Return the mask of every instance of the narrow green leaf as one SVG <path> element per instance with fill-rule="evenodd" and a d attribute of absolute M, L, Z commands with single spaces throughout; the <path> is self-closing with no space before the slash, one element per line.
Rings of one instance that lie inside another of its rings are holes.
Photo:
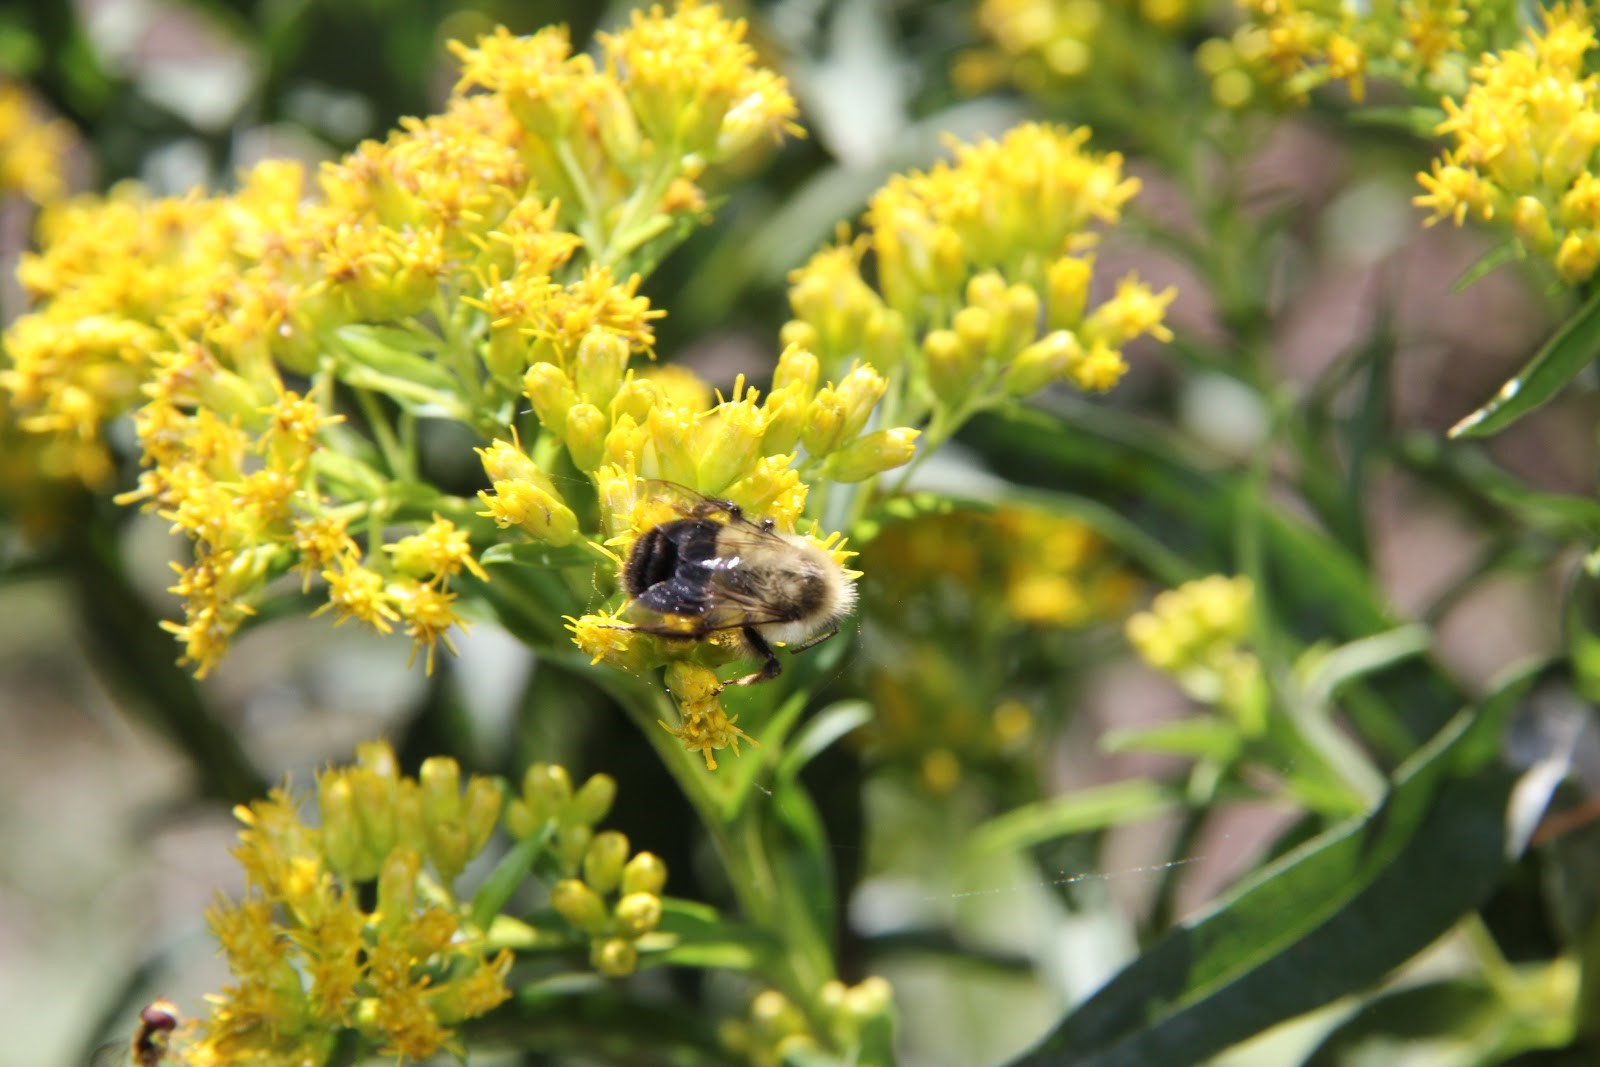
<path fill-rule="evenodd" d="M 601 557 L 585 543 L 557 546 L 541 543 L 501 543 L 489 546 L 479 557 L 480 564 L 489 565 L 511 563 L 546 569 L 557 569 L 581 567 L 592 567 Z"/>
<path fill-rule="evenodd" d="M 492 921 L 504 908 L 517 888 L 523 883 L 537 858 L 546 848 L 549 833 L 540 833 L 521 840 L 503 856 L 480 886 L 472 900 L 470 911 L 471 922 L 480 929 L 487 929 Z"/>
<path fill-rule="evenodd" d="M 656 932 L 673 937 L 675 944 L 652 958 L 662 963 L 689 967 L 743 971 L 755 970 L 770 958 L 776 947 L 769 937 L 747 926 L 721 918 L 714 909 L 702 904 L 673 898 L 663 898 L 663 915 Z"/>
<path fill-rule="evenodd" d="M 1457 423 L 1449 432 L 1450 437 L 1479 437 L 1499 432 L 1521 417 L 1543 405 L 1600 354 L 1600 291 L 1567 321 L 1519 374 L 1505 383 L 1493 399 Z"/>
<path fill-rule="evenodd" d="M 1101 746 L 1106 752 L 1117 753 L 1135 751 L 1153 752 L 1224 763 L 1231 762 L 1240 752 L 1243 742 L 1239 729 L 1234 723 L 1209 716 L 1194 716 L 1150 726 L 1110 730 L 1102 737 Z"/>
<path fill-rule="evenodd" d="M 971 847 L 980 851 L 1018 850 L 1068 835 L 1149 819 L 1176 809 L 1182 802 L 1179 791 L 1168 785 L 1147 780 L 1136 779 L 1087 789 L 1018 807 L 977 828 L 970 838 Z"/>
<path fill-rule="evenodd" d="M 776 777 L 783 780 L 793 780 L 806 765 L 824 750 L 856 729 L 872 721 L 873 707 L 865 701 L 849 700 L 832 704 L 808 720 L 785 746 L 776 769 Z"/>
<path fill-rule="evenodd" d="M 1313 650 L 1303 657 L 1297 668 L 1305 672 L 1304 689 L 1308 699 L 1319 704 L 1329 702 L 1340 686 L 1354 679 L 1386 668 L 1398 662 L 1426 652 L 1431 647 L 1431 631 L 1425 625 L 1414 624 L 1399 627 L 1373 636 L 1352 641 L 1331 650 Z"/>
<path fill-rule="evenodd" d="M 1462 712 L 1405 765 L 1383 803 L 1367 817 L 1346 821 L 1262 869 L 1204 914 L 1169 933 L 1063 1021 L 1036 1049 L 1015 1063 L 1032 1067 L 1160 1067 L 1195 1064 L 1275 1024 L 1370 986 L 1431 943 L 1487 897 L 1503 873 L 1505 858 L 1504 814 L 1512 776 L 1481 763 L 1484 733 L 1497 734 L 1505 719 L 1486 708 Z"/>

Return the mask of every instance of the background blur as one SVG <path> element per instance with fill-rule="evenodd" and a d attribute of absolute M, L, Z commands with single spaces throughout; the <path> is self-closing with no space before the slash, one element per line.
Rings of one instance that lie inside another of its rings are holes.
<path fill-rule="evenodd" d="M 174 612 L 166 563 L 178 549 L 157 520 L 125 510 L 113 517 L 128 584 L 76 567 L 70 518 L 30 540 L 0 513 L 0 1006 L 1 1062 L 72 1065 L 129 1019 L 129 1006 L 161 993 L 189 1006 L 224 979 L 202 925 L 211 898 L 239 889 L 229 805 L 286 776 L 305 786 L 315 769 L 376 734 L 393 736 L 407 764 L 432 751 L 455 751 L 471 770 L 516 774 L 534 756 L 619 778 L 618 827 L 670 861 L 675 895 L 693 895 L 690 828 L 661 820 L 653 797 L 672 788 L 621 716 L 568 680 L 543 680 L 523 649 L 485 624 L 462 641 L 462 656 L 430 678 L 406 666 L 406 648 L 316 619 L 278 619 L 246 636 L 215 675 L 189 690 L 153 620 Z M 66 177 L 80 191 L 135 177 L 162 194 L 228 183 L 237 168 L 269 155 L 325 160 L 436 106 L 452 80 L 443 44 L 505 24 L 518 32 L 566 21 L 576 42 L 620 18 L 631 4 L 356 0 L 36 0 L 0 4 L 0 69 L 31 87 L 36 108 L 76 127 Z M 1125 150 L 1146 184 L 1140 208 L 1157 226 L 1192 227 L 1191 208 L 1128 131 L 1098 124 L 1094 98 L 1051 100 L 967 77 L 990 49 L 970 1 L 784 0 L 740 5 L 767 60 L 792 80 L 809 134 L 736 188 L 648 286 L 653 304 L 667 309 L 658 347 L 721 385 L 743 371 L 759 381 L 778 348 L 787 273 L 859 211 L 887 174 L 935 160 L 941 135 L 997 131 L 1026 116 L 1096 124 L 1095 147 Z M 1457 293 L 1452 286 L 1489 245 L 1473 232 L 1424 227 L 1410 201 L 1427 144 L 1325 123 L 1314 108 L 1280 116 L 1245 168 L 1250 207 L 1286 234 L 1272 282 L 1270 349 L 1286 382 L 1308 382 L 1377 331 L 1394 340 L 1391 411 L 1397 437 L 1435 438 L 1526 361 L 1555 314 L 1534 282 L 1508 267 Z M 892 927 L 913 913 L 946 917 L 999 962 L 965 971 L 911 953 L 883 968 L 897 987 L 911 1065 L 991 1062 L 1024 1046 L 1060 1012 L 1062 990 L 1088 990 L 1132 950 L 1121 925 L 1067 916 L 1049 885 L 1027 870 L 951 870 L 943 854 L 902 855 L 894 841 L 929 840 L 973 798 L 950 784 L 927 747 L 905 744 L 906 762 L 861 794 L 824 796 L 842 864 L 868 873 L 851 911 L 858 931 Z M 965 775 L 1042 775 L 1048 793 L 1152 769 L 1152 757 L 1103 757 L 1093 743 L 1103 729 L 1179 715 L 1183 697 L 1125 655 L 1111 619 L 1043 645 L 1059 707 L 1034 744 Z M 1397 466 L 1364 487 L 1378 576 L 1402 616 L 1434 604 L 1487 550 L 1480 517 Z M 1447 599 L 1438 616 L 1442 661 L 1472 686 L 1558 641 L 1555 570 L 1539 555 Z M 1260 406 L 1225 377 L 1176 372 L 1164 355 L 1145 351 L 1115 394 L 1091 403 L 1176 425 L 1223 461 L 1244 454 L 1260 433 Z M 1592 394 L 1574 390 L 1492 443 L 1493 458 L 1536 489 L 1589 493 L 1595 476 Z M 1150 907 L 1159 826 L 1061 854 L 1060 878 L 1117 912 Z M 1199 905 L 1253 859 L 1284 813 L 1239 805 L 1187 849 L 1176 914 Z M 1103 257 L 1180 291 L 1170 319 L 1181 333 L 1222 336 L 1210 285 L 1134 233 L 1120 234 Z M 928 473 L 939 486 L 982 486 L 994 454 L 981 441 Z M 0 255 L 7 279 L 28 237 L 32 206 L 12 200 L 0 220 Z M 1044 985 L 1005 961 L 1031 956 L 1048 941 L 1058 982 Z M 894 667 L 886 644 L 864 642 L 845 672 Z M 905 600 L 867 572 L 868 598 L 889 617 Z M 1188 35 L 1228 24 L 1225 9 L 1196 9 Z M 9 282 L 0 308 L 15 317 L 21 296 Z"/>

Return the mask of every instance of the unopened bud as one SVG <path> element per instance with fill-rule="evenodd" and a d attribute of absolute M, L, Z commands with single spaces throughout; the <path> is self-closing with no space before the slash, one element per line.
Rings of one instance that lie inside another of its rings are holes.
<path fill-rule="evenodd" d="M 568 810 L 569 817 L 576 823 L 592 826 L 603 818 L 609 811 L 614 800 L 617 788 L 615 780 L 608 774 L 598 773 L 591 776 L 574 795 Z"/>
<path fill-rule="evenodd" d="M 1051 329 L 1075 329 L 1081 324 L 1087 304 L 1094 261 L 1092 256 L 1067 256 L 1054 261 L 1046 269 L 1046 328 Z"/>
<path fill-rule="evenodd" d="M 567 413 L 580 398 L 567 376 L 556 364 L 541 362 L 531 366 L 523 377 L 523 392 L 528 398 L 541 425 L 559 437 L 564 437 Z"/>
<path fill-rule="evenodd" d="M 859 482 L 908 463 L 915 456 L 915 442 L 921 431 L 910 428 L 901 427 L 878 431 L 857 439 L 829 457 L 826 470 L 829 477 L 840 482 Z"/>
<path fill-rule="evenodd" d="M 805 421 L 801 431 L 801 443 L 813 457 L 826 456 L 836 449 L 845 438 L 844 427 L 848 412 L 842 399 L 833 387 L 824 387 L 818 391 L 808 406 Z"/>
<path fill-rule="evenodd" d="M 888 384 L 885 378 L 870 366 L 857 366 L 838 384 L 837 391 L 846 412 L 840 440 L 847 440 L 858 435 L 865 426 L 874 408 L 885 393 Z"/>
<path fill-rule="evenodd" d="M 576 360 L 575 374 L 577 391 L 585 401 L 603 407 L 610 403 L 622 384 L 631 353 L 626 339 L 608 330 L 592 329 L 584 335 L 579 345 Z"/>
<path fill-rule="evenodd" d="M 595 934 L 602 932 L 607 927 L 608 917 L 603 900 L 592 888 L 574 877 L 558 881 L 551 891 L 550 904 L 569 924 L 586 933 Z"/>
<path fill-rule="evenodd" d="M 609 977 L 625 977 L 633 973 L 637 966 L 638 958 L 638 950 L 632 941 L 624 938 L 608 938 L 594 943 L 591 949 L 591 963 L 599 973 Z"/>
<path fill-rule="evenodd" d="M 604 464 L 607 433 L 610 428 L 610 420 L 602 410 L 593 403 L 585 401 L 576 404 L 567 415 L 565 439 L 570 457 L 577 469 L 590 474 Z"/>
<path fill-rule="evenodd" d="M 772 389 L 776 391 L 788 388 L 795 390 L 803 400 L 808 400 L 815 392 L 820 375 L 820 362 L 817 356 L 807 348 L 790 343 L 780 356 L 773 376 Z"/>
<path fill-rule="evenodd" d="M 662 903 L 659 897 L 652 893 L 639 892 L 622 896 L 612 912 L 621 931 L 630 937 L 636 938 L 652 931 L 658 926 L 662 917 Z"/>
<path fill-rule="evenodd" d="M 976 368 L 976 361 L 971 358 L 968 349 L 954 331 L 946 329 L 935 329 L 926 334 L 923 343 L 923 355 L 927 366 L 929 381 L 936 395 L 948 407 L 957 406 L 967 398 Z"/>
<path fill-rule="evenodd" d="M 364 874 L 359 870 L 364 851 L 355 809 L 354 792 L 346 775 L 341 773 L 327 773 L 318 780 L 318 806 L 321 818 L 322 850 L 330 870 L 347 880 L 357 881 L 372 877 L 370 872 Z"/>
<path fill-rule="evenodd" d="M 598 893 L 605 894 L 612 892 L 620 884 L 622 872 L 629 853 L 629 844 L 627 836 L 617 831 L 605 831 L 594 836 L 585 852 L 582 865 L 584 881 Z"/>
<path fill-rule="evenodd" d="M 639 852 L 629 859 L 623 870 L 621 885 L 623 894 L 644 893 L 659 894 L 665 885 L 668 873 L 665 863 L 651 852 Z"/>
<path fill-rule="evenodd" d="M 1012 396 L 1026 396 L 1065 376 L 1083 357 L 1083 351 L 1075 334 L 1066 330 L 1057 330 L 1022 350 L 1007 369 L 1004 380 L 1004 389 Z"/>

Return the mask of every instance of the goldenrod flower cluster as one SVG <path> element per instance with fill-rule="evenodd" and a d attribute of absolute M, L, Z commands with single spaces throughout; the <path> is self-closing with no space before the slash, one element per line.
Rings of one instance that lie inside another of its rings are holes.
<path fill-rule="evenodd" d="M 1157 37 L 1176 47 L 1182 34 L 1217 7 L 1215 0 L 982 0 L 975 11 L 978 28 L 995 46 L 989 50 L 974 50 L 960 57 L 954 72 L 956 83 L 969 92 L 984 91 L 1005 80 L 1035 95 L 1050 95 L 1071 86 L 1122 92 L 1125 83 L 1135 83 L 1141 68 L 1147 69 Z"/>
<path fill-rule="evenodd" d="M 780 357 L 766 396 L 740 382 L 708 407 L 694 406 L 699 389 L 678 375 L 676 382 L 625 372 L 622 351 L 597 345 L 582 346 L 569 363 L 535 363 L 525 377 L 526 395 L 545 432 L 563 443 L 573 466 L 589 474 L 596 491 L 605 545 L 620 565 L 640 535 L 662 523 L 681 518 L 707 498 L 728 502 L 784 534 L 803 529 L 810 480 L 860 481 L 911 461 L 919 431 L 901 426 L 870 428 L 890 382 L 869 363 L 852 362 L 836 380 L 824 380 L 817 355 L 792 344 Z M 745 737 L 723 710 L 718 697 L 722 685 L 710 669 L 743 654 L 735 631 L 720 631 L 696 643 L 638 632 L 624 613 L 599 611 L 569 620 L 575 643 L 594 660 L 639 673 L 670 664 L 667 683 L 678 704 L 678 722 L 662 724 L 715 768 L 714 750 L 736 746 Z M 499 441 L 482 455 L 495 491 L 483 498 L 496 521 L 558 546 L 576 536 L 576 518 L 553 482 L 530 472 L 531 460 L 511 443 Z M 842 565 L 850 558 L 837 534 L 823 536 L 813 525 L 808 533 Z M 668 627 L 681 620 L 687 633 L 694 621 L 668 618 L 650 624 Z M 520 480 L 500 477 L 512 469 L 524 472 Z"/>
<path fill-rule="evenodd" d="M 727 1021 L 720 1034 L 728 1049 L 754 1067 L 775 1067 L 832 1052 L 843 1053 L 847 1058 L 866 1041 L 886 1048 L 893 1026 L 893 991 L 887 980 L 872 975 L 852 987 L 836 980 L 827 982 L 817 996 L 821 1028 L 819 1033 L 804 1013 L 783 994 L 769 988 L 753 997 L 745 1019 Z"/>
<path fill-rule="evenodd" d="M 1029 650 L 1051 661 L 1050 634 L 1123 617 L 1136 584 L 1095 532 L 1078 520 L 1019 505 L 1003 505 L 992 510 L 921 514 L 885 525 L 862 549 L 866 601 L 892 654 L 871 656 L 866 682 L 876 712 L 872 723 L 861 731 L 861 741 L 876 758 L 906 766 L 929 793 L 944 795 L 975 774 L 1008 766 L 1025 753 L 1037 727 L 1035 712 L 1019 695 L 995 696 L 1025 685 Z M 954 641 L 972 654 L 955 663 L 947 654 Z M 992 675 L 977 665 L 995 664 Z"/>
<path fill-rule="evenodd" d="M 42 119 L 24 89 L 14 83 L 0 82 L 0 196 L 18 194 L 38 205 L 44 205 L 62 196 L 66 187 L 66 157 L 72 138 L 72 125 L 61 119 Z"/>
<path fill-rule="evenodd" d="M 1312 90 L 1332 82 L 1343 82 L 1355 103 L 1364 101 L 1368 77 L 1378 76 L 1420 91 L 1449 92 L 1458 87 L 1464 56 L 1494 39 L 1500 8 L 1480 0 L 1383 0 L 1367 5 L 1348 5 L 1332 0 L 1240 0 L 1247 19 L 1229 39 L 1210 39 L 1197 51 L 1196 62 L 1212 80 L 1213 97 L 1220 106 L 1237 109 L 1262 99 L 1302 102 Z"/>
<path fill-rule="evenodd" d="M 1149 611 L 1133 615 L 1126 624 L 1126 637 L 1143 660 L 1152 667 L 1175 678 L 1196 700 L 1213 705 L 1236 718 L 1249 733 L 1260 729 L 1264 712 L 1264 683 L 1260 662 L 1246 645 L 1253 626 L 1254 584 L 1245 576 L 1210 575 L 1156 595 Z"/>
<path fill-rule="evenodd" d="M 416 780 L 400 775 L 389 746 L 379 743 L 362 747 L 356 765 L 318 775 L 319 826 L 300 817 L 298 802 L 284 789 L 235 812 L 244 826 L 234 853 L 244 869 L 249 887 L 242 900 L 218 903 L 207 916 L 235 980 L 212 999 L 209 1015 L 179 1041 L 172 1058 L 185 1067 L 294 1064 L 315 1067 L 328 1062 L 342 1033 L 352 1030 L 385 1055 L 420 1060 L 446 1048 L 459 1052 L 454 1027 L 491 1009 L 510 996 L 504 982 L 513 958 L 508 950 L 491 952 L 450 889 L 465 864 L 483 849 L 499 818 L 502 797 L 495 783 L 475 776 L 463 784 L 453 760 L 430 758 Z"/>
<path fill-rule="evenodd" d="M 742 22 L 725 20 L 714 5 L 687 4 L 671 15 L 655 7 L 601 40 L 601 60 L 574 53 L 560 27 L 521 39 L 502 31 L 456 50 L 463 76 L 442 114 L 415 120 L 308 177 L 297 164 L 264 162 L 245 175 L 237 194 L 153 200 L 132 187 L 64 208 L 42 228 L 42 250 L 22 268 L 36 307 L 6 334 L 14 365 L 0 381 L 23 427 L 69 445 L 59 464 L 91 482 L 109 476 L 103 425 L 133 407 L 145 470 L 129 500 L 157 511 L 195 544 L 174 591 L 184 598 L 185 620 L 171 626 L 198 674 L 213 669 L 269 584 L 292 571 L 326 593 L 326 610 L 384 633 L 401 628 L 429 658 L 459 622 L 461 585 L 485 579 L 473 548 L 493 536 L 474 503 L 433 490 L 419 470 L 419 423 L 430 418 L 462 422 L 485 440 L 488 518 L 557 545 L 578 539 L 576 521 L 549 474 L 563 449 L 609 493 L 635 490 L 637 477 L 673 477 L 691 486 L 737 493 L 791 523 L 804 496 L 780 458 L 799 435 L 744 393 L 706 409 L 627 369 L 631 357 L 651 350 L 655 312 L 638 292 L 638 274 L 705 212 L 698 184 L 707 170 L 791 129 L 795 106 L 780 78 L 757 66 Z M 531 399 L 544 432 L 521 451 L 521 414 Z M 623 523 L 606 507 L 607 526 L 582 535 L 614 536 Z"/>
<path fill-rule="evenodd" d="M 597 773 L 575 790 L 564 768 L 542 763 L 531 766 L 525 774 L 522 795 L 507 805 L 506 826 L 513 836 L 523 839 L 539 837 L 547 842 L 560 878 L 551 889 L 550 906 L 588 943 L 591 963 L 600 974 L 622 978 L 637 969 L 641 942 L 656 930 L 662 915 L 661 893 L 668 874 L 664 863 L 649 851 L 632 853 L 626 836 L 616 831 L 594 832 L 594 825 L 607 814 L 615 794 L 615 781 Z"/>
<path fill-rule="evenodd" d="M 1590 69 L 1597 36 L 1589 5 L 1576 1 L 1545 9 L 1543 30 L 1531 29 L 1518 47 L 1484 55 L 1470 71 L 1470 86 L 1459 101 L 1445 99 L 1446 118 L 1436 131 L 1449 136 L 1454 143 L 1419 180 L 1427 191 L 1414 201 L 1432 213 L 1432 221 L 1449 218 L 1459 225 L 1468 217 L 1509 224 L 1522 248 L 1532 256 L 1552 260 L 1558 278 L 1572 286 L 1591 279 L 1600 263 L 1600 76 Z"/>
<path fill-rule="evenodd" d="M 1173 291 L 1155 292 L 1133 275 L 1122 278 L 1112 297 L 1090 307 L 1097 227 L 1114 224 L 1139 188 L 1138 180 L 1123 175 L 1121 155 L 1086 151 L 1089 130 L 1026 123 L 995 140 L 951 144 L 954 161 L 892 179 L 870 202 L 862 234 L 819 253 L 791 275 L 792 321 L 785 326 L 784 339 L 817 354 L 825 372 L 862 358 L 894 379 L 885 407 L 890 422 L 929 420 L 929 443 L 936 444 L 972 413 L 1063 380 L 1095 393 L 1113 387 L 1126 369 L 1121 349 L 1140 335 L 1171 339 L 1162 321 Z M 861 263 L 871 255 L 876 286 L 865 281 Z"/>

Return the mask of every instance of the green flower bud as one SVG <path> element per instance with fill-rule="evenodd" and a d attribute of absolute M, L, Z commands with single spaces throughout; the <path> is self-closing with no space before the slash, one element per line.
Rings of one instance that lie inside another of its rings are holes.
<path fill-rule="evenodd" d="M 609 330 L 590 329 L 581 340 L 576 357 L 575 377 L 577 390 L 584 400 L 601 407 L 608 405 L 616 395 L 623 381 L 631 353 L 627 340 Z"/>
<path fill-rule="evenodd" d="M 382 925 L 389 927 L 407 921 L 414 910 L 416 902 L 417 880 L 421 870 L 422 859 L 418 851 L 402 847 L 392 850 L 386 858 L 378 875 L 377 892 L 377 907 Z"/>
<path fill-rule="evenodd" d="M 458 821 L 429 822 L 427 830 L 429 859 L 447 888 L 461 874 L 472 854 L 470 837 L 465 827 Z"/>
<path fill-rule="evenodd" d="M 629 853 L 629 842 L 625 835 L 617 831 L 606 831 L 595 835 L 584 854 L 583 863 L 583 878 L 596 892 L 607 894 L 616 889 L 620 882 L 623 868 Z"/>
<path fill-rule="evenodd" d="M 476 776 L 469 780 L 463 803 L 462 821 L 468 835 L 470 856 L 475 856 L 483 850 L 492 835 L 500 813 L 503 801 L 500 786 L 492 779 Z"/>
<path fill-rule="evenodd" d="M 617 789 L 615 780 L 607 774 L 598 773 L 591 776 L 573 796 L 568 811 L 568 817 L 576 823 L 592 826 L 605 817 L 614 801 Z"/>
<path fill-rule="evenodd" d="M 791 383 L 769 392 L 764 405 L 767 421 L 766 429 L 761 442 L 760 451 L 766 455 L 776 455 L 790 452 L 798 441 L 806 417 L 809 393 L 797 384 Z"/>
<path fill-rule="evenodd" d="M 638 950 L 632 941 L 621 938 L 608 938 L 594 943 L 591 948 L 591 963 L 598 972 L 608 977 L 620 978 L 632 974 L 637 967 L 638 957 Z"/>
<path fill-rule="evenodd" d="M 1070 367 L 1083 357 L 1082 349 L 1075 334 L 1065 330 L 1057 330 L 1022 350 L 1007 369 L 1004 379 L 1004 389 L 1011 396 L 1027 396 L 1064 377 Z"/>
<path fill-rule="evenodd" d="M 363 874 L 361 868 L 364 857 L 363 841 L 355 808 L 354 792 L 346 775 L 342 773 L 329 773 L 318 779 L 318 806 L 321 816 L 323 854 L 330 870 L 348 881 L 359 881 L 371 877 L 370 873 Z"/>
<path fill-rule="evenodd" d="M 836 449 L 845 440 L 845 421 L 848 413 L 844 403 L 832 387 L 825 387 L 819 390 L 807 408 L 805 421 L 801 431 L 801 443 L 813 457 L 824 457 Z"/>
<path fill-rule="evenodd" d="M 613 913 L 619 927 L 626 936 L 636 938 L 657 929 L 662 916 L 662 904 L 658 895 L 640 892 L 626 895 L 619 900 Z"/>
<path fill-rule="evenodd" d="M 523 390 L 541 424 L 557 436 L 564 437 L 567 413 L 580 399 L 568 376 L 556 364 L 540 362 L 530 366 L 523 378 Z"/>
<path fill-rule="evenodd" d="M 569 878 L 560 880 L 552 889 L 550 899 L 551 906 L 569 923 L 576 928 L 591 935 L 601 933 L 608 924 L 608 916 L 601 896 L 580 880 Z"/>
<path fill-rule="evenodd" d="M 576 872 L 580 866 L 594 835 L 592 829 L 586 825 L 562 825 L 558 831 L 553 850 L 564 871 Z"/>
<path fill-rule="evenodd" d="M 611 425 L 609 417 L 593 403 L 581 402 L 568 411 L 565 438 L 569 454 L 575 466 L 586 473 L 591 473 L 603 465 L 605 458 L 606 437 Z"/>
<path fill-rule="evenodd" d="M 978 364 L 958 335 L 953 330 L 937 329 L 926 334 L 923 343 L 923 354 L 928 370 L 929 381 L 936 395 L 948 407 L 955 407 L 966 399 Z"/>
<path fill-rule="evenodd" d="M 621 885 L 621 891 L 625 894 L 644 893 L 659 894 L 665 886 L 668 872 L 665 863 L 651 852 L 638 852 L 628 861 L 623 870 Z"/>
<path fill-rule="evenodd" d="M 849 483 L 862 481 L 909 462 L 915 454 L 915 442 L 921 431 L 909 428 L 901 427 L 875 432 L 859 438 L 829 457 L 826 468 L 827 476 L 836 481 Z"/>
<path fill-rule="evenodd" d="M 772 391 L 793 390 L 804 401 L 808 401 L 814 395 L 820 375 L 820 361 L 814 353 L 805 347 L 791 343 L 785 349 L 780 356 L 773 376 Z M 805 325 L 793 323 L 789 325 Z"/>
<path fill-rule="evenodd" d="M 418 775 L 418 781 L 422 790 L 422 811 L 425 824 L 452 822 L 459 819 L 461 808 L 460 785 L 460 768 L 456 761 L 449 757 L 431 757 L 423 762 Z"/>

